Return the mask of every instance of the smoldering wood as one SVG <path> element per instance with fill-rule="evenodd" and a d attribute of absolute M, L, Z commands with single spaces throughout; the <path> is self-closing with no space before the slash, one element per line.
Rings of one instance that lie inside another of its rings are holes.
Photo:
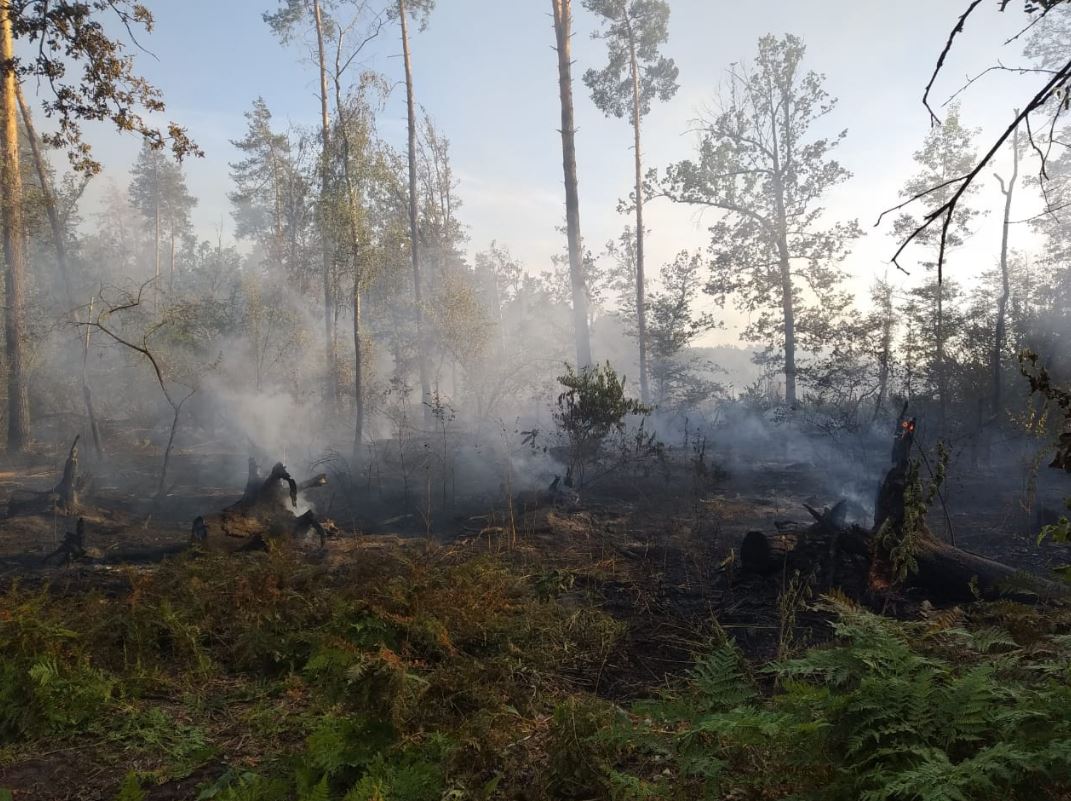
<path fill-rule="evenodd" d="M 819 591 L 839 590 L 853 597 L 866 598 L 894 587 L 889 561 L 877 533 L 902 528 L 905 518 L 905 493 L 916 426 L 914 419 L 906 417 L 906 403 L 897 425 L 891 457 L 892 463 L 881 483 L 876 502 L 873 528 L 846 524 L 847 503 L 843 501 L 823 511 L 805 507 L 814 521 L 807 527 L 783 527 L 776 535 L 760 531 L 748 532 L 741 545 L 741 564 L 745 571 L 763 576 L 800 573 Z M 903 588 L 936 602 L 958 603 L 1007 597 L 1023 601 L 1068 597 L 1067 586 L 1029 574 L 938 540 L 924 524 L 913 554 L 915 565 L 903 582 Z"/>
<path fill-rule="evenodd" d="M 311 530 L 317 533 L 321 548 L 325 545 L 327 537 L 335 530 L 333 524 L 321 522 L 311 509 L 299 515 L 295 515 L 299 493 L 327 485 L 329 479 L 323 472 L 298 483 L 281 462 L 274 465 L 267 476 L 262 476 L 255 460 L 250 457 L 245 488 L 239 500 L 217 513 L 199 516 L 193 522 L 191 529 L 191 544 L 197 547 L 221 547 L 227 550 L 245 551 L 265 549 L 269 540 L 286 538 L 295 539 L 304 538 Z"/>
<path fill-rule="evenodd" d="M 741 565 L 746 572 L 766 576 L 799 573 L 809 579 L 817 591 L 840 590 L 853 597 L 863 598 L 892 586 L 873 531 L 856 525 L 838 527 L 827 521 L 816 521 L 798 532 L 748 532 L 741 543 Z M 949 545 L 929 535 L 922 538 L 914 553 L 915 567 L 904 580 L 904 589 L 936 602 L 959 603 L 982 599 L 991 600 L 1003 597 L 1024 601 L 1067 597 L 1069 591 L 1065 586 L 1018 570 L 1010 566 Z"/>

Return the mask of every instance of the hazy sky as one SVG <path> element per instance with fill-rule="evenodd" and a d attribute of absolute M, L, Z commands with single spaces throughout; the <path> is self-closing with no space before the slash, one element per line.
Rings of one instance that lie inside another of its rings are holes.
<path fill-rule="evenodd" d="M 645 164 L 656 168 L 689 156 L 695 143 L 689 124 L 709 103 L 729 63 L 752 59 L 759 35 L 795 33 L 808 44 L 807 66 L 827 76 L 826 88 L 840 103 L 826 121 L 828 132 L 849 129 L 837 158 L 855 174 L 827 203 L 831 218 L 857 217 L 867 233 L 847 263 L 857 288 L 864 291 L 873 276 L 884 272 L 895 246 L 887 231 L 871 228 L 880 210 L 898 201 L 898 188 L 914 169 L 911 159 L 927 130 L 928 119 L 919 99 L 936 57 L 966 0 L 670 0 L 672 13 L 666 54 L 678 61 L 681 88 L 673 101 L 656 105 L 645 121 Z M 508 246 L 531 270 L 542 270 L 564 245 L 554 227 L 564 218 L 556 67 L 549 0 L 440 0 L 426 31 L 413 35 L 416 96 L 450 140 L 471 252 L 486 247 L 493 238 Z M 146 0 L 156 18 L 156 31 L 142 42 L 156 57 L 138 54 L 139 69 L 165 93 L 169 117 L 187 125 L 207 156 L 188 165 L 190 189 L 200 200 L 194 219 L 203 237 L 213 239 L 222 220 L 225 240 L 231 239 L 228 163 L 237 157 L 228 140 L 242 136 L 245 112 L 257 95 L 263 96 L 280 124 L 314 125 L 319 114 L 315 71 L 298 46 L 281 47 L 260 18 L 276 0 Z M 596 22 L 575 0 L 577 142 L 582 228 L 587 244 L 597 251 L 630 221 L 615 210 L 631 183 L 630 131 L 625 121 L 605 118 L 594 108 L 580 79 L 584 69 L 604 63 L 604 44 L 589 38 Z M 965 78 L 1001 58 L 1009 65 L 1022 62 L 1020 45 L 999 46 L 1025 19 L 1017 4 L 1001 15 L 992 0 L 971 20 L 935 96 L 943 101 Z M 648 209 L 650 271 L 681 249 L 700 247 L 708 242 L 704 221 L 691 210 L 657 200 Z M 965 94 L 963 119 L 993 135 L 1037 79 L 992 75 Z M 950 260 L 949 271 L 962 277 L 992 266 L 999 248 L 999 190 L 988 173 L 979 201 L 994 209 L 973 241 Z M 90 135 L 107 167 L 105 176 L 123 185 L 137 145 L 98 128 Z M 400 80 L 402 68 L 397 30 L 391 26 L 371 50 L 367 65 Z M 404 141 L 404 92 L 397 88 L 379 122 L 381 133 L 401 145 Z M 101 179 L 87 197 L 92 203 L 106 183 Z M 1029 245 L 1027 226 L 1019 226 L 1018 241 Z M 713 340 L 733 340 L 732 326 Z M 1031 202 L 1024 193 L 1023 217 Z"/>

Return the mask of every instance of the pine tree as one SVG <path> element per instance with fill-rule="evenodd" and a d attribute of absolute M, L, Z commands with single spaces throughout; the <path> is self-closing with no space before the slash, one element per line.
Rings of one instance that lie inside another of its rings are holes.
<path fill-rule="evenodd" d="M 572 33 L 572 0 L 551 0 L 557 53 L 563 158 L 563 167 L 566 201 L 567 235 L 569 254 L 569 267 L 577 363 L 581 371 L 592 366 L 588 311 L 588 294 L 584 268 L 580 227 L 578 184 L 576 161 L 574 111 L 573 102 L 571 41 Z"/>
<path fill-rule="evenodd" d="M 606 29 L 594 35 L 607 41 L 609 63 L 601 70 L 589 69 L 584 76 L 596 106 L 607 115 L 621 118 L 628 114 L 633 131 L 634 165 L 634 191 L 632 199 L 636 217 L 635 234 L 635 300 L 639 356 L 641 401 L 648 404 L 650 398 L 648 380 L 645 281 L 643 162 L 641 144 L 641 119 L 649 113 L 653 99 L 668 100 L 676 93 L 678 69 L 672 60 L 659 55 L 659 48 L 668 38 L 669 5 L 663 0 L 584 0 L 585 7 L 601 17 Z"/>

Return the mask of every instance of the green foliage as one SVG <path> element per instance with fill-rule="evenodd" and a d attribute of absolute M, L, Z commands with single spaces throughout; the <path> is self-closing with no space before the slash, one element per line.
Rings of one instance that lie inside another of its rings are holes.
<path fill-rule="evenodd" d="M 131 771 L 126 774 L 114 801 L 144 801 L 146 794 L 141 785 L 140 778 L 136 772 Z"/>
<path fill-rule="evenodd" d="M 247 771 L 238 773 L 228 770 L 214 782 L 203 788 L 196 797 L 196 801 L 290 801 L 291 797 L 289 785 L 284 781 L 277 779 L 267 779 L 255 773 Z"/>
<path fill-rule="evenodd" d="M 1056 543 L 1071 543 L 1071 519 L 1064 514 L 1056 523 L 1043 527 L 1038 536 L 1038 544 L 1050 537 Z M 1054 570 L 1067 580 L 1071 581 L 1071 565 L 1061 565 Z M 1065 501 L 1066 508 L 1071 511 L 1071 497 Z"/>
<path fill-rule="evenodd" d="M 928 511 L 938 496 L 946 477 L 950 454 L 944 443 L 938 442 L 936 467 L 928 480 L 924 482 L 920 474 L 921 464 L 919 460 L 911 460 L 907 472 L 904 491 L 904 518 L 901 526 L 896 527 L 891 518 L 884 523 L 878 533 L 877 542 L 889 560 L 893 582 L 901 582 L 917 570 L 916 556 L 921 543 L 930 537 L 926 522 Z"/>
<path fill-rule="evenodd" d="M 1071 391 L 1055 386 L 1045 367 L 1038 364 L 1038 355 L 1026 349 L 1019 356 L 1021 374 L 1027 379 L 1030 385 L 1031 394 L 1040 394 L 1046 402 L 1055 406 L 1064 419 L 1065 430 L 1060 433 L 1056 445 L 1056 452 L 1050 467 L 1071 473 Z M 1038 537 L 1039 543 L 1047 538 L 1063 543 L 1071 542 L 1071 520 L 1066 516 L 1062 516 L 1056 523 L 1043 528 Z M 1064 565 L 1056 570 L 1067 579 L 1071 581 L 1071 565 Z M 1066 507 L 1071 511 L 1071 497 L 1066 500 Z"/>
<path fill-rule="evenodd" d="M 5 759 L 29 757 L 71 737 L 87 737 L 116 764 L 138 764 L 138 780 L 158 782 L 189 776 L 203 765 L 232 760 L 236 743 L 257 757 L 256 769 L 230 771 L 201 789 L 200 798 L 230 801 L 384 798 L 393 801 L 436 801 L 452 790 L 462 798 L 490 797 L 486 788 L 526 783 L 522 769 L 542 740 L 529 738 L 534 721 L 545 721 L 576 677 L 595 673 L 622 632 L 622 626 L 595 608 L 563 604 L 533 576 L 518 573 L 491 559 L 408 559 L 405 548 L 371 555 L 337 573 L 306 562 L 282 549 L 245 559 L 208 553 L 125 574 L 127 589 L 103 595 L 10 589 L 0 595 L 0 737 Z"/>
<path fill-rule="evenodd" d="M 78 730 L 95 721 L 112 697 L 114 681 L 79 655 L 73 646 L 79 635 L 54 618 L 46 607 L 46 595 L 8 595 L 9 606 L 0 617 L 0 744 L 23 738 Z"/>
<path fill-rule="evenodd" d="M 547 790 L 552 798 L 583 799 L 605 796 L 607 763 L 600 734 L 610 722 L 606 706 L 588 699 L 571 698 L 558 705 L 553 714 L 550 736 Z"/>
<path fill-rule="evenodd" d="M 677 91 L 678 69 L 672 59 L 660 55 L 659 48 L 668 38 L 670 7 L 666 0 L 584 0 L 584 6 L 599 17 L 605 28 L 594 36 L 607 42 L 608 64 L 602 70 L 588 69 L 582 78 L 591 91 L 594 104 L 607 115 L 621 118 L 627 115 L 643 116 L 649 113 L 652 101 L 656 98 L 667 102 Z"/>
<path fill-rule="evenodd" d="M 168 143 L 176 158 L 203 154 L 183 128 L 174 123 L 158 127 L 144 118 L 165 111 L 160 91 L 134 71 L 134 61 L 123 40 L 108 34 L 116 26 L 123 26 L 133 39 L 135 29 L 153 30 L 153 16 L 145 4 L 131 0 L 91 0 L 84 2 L 52 4 L 44 0 L 33 0 L 13 6 L 12 22 L 16 41 L 24 41 L 28 48 L 14 66 L 18 81 L 28 83 L 40 81 L 52 89 L 44 101 L 46 114 L 56 119 L 56 129 L 45 137 L 46 144 L 66 151 L 75 169 L 94 176 L 102 165 L 92 158 L 90 145 L 82 138 L 82 121 L 109 121 L 121 132 L 135 132 L 157 150 Z"/>
<path fill-rule="evenodd" d="M 577 372 L 567 363 L 566 373 L 557 379 L 565 390 L 558 396 L 553 416 L 559 431 L 567 441 L 569 453 L 569 466 L 575 481 L 582 486 L 586 470 L 600 455 L 608 438 L 613 434 L 622 435 L 626 432 L 626 421 L 629 416 L 645 415 L 650 411 L 648 407 L 625 394 L 625 378 L 617 374 L 608 362 Z"/>
<path fill-rule="evenodd" d="M 675 775 L 663 797 L 776 798 L 883 801 L 1053 797 L 1071 787 L 1071 692 L 1067 638 L 1053 637 L 1027 650 L 1003 632 L 924 623 L 901 624 L 845 605 L 826 607 L 834 614 L 835 643 L 771 666 L 766 672 L 777 680 L 778 691 L 764 700 L 730 647 L 723 646 L 701 661 L 681 692 L 648 709 L 634 728 L 650 754 L 668 753 L 674 766 L 665 773 Z"/>

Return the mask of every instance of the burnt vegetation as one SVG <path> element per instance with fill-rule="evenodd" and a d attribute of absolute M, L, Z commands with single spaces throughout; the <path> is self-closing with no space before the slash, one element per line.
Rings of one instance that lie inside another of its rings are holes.
<path fill-rule="evenodd" d="M 0 499 L 0 800 L 409 801 L 740 799 L 951 801 L 1071 797 L 1071 159 L 1068 155 L 1071 2 L 965 0 L 951 19 L 925 76 L 916 146 L 894 155 L 905 168 L 878 221 L 888 265 L 859 267 L 866 234 L 844 199 L 869 192 L 849 170 L 855 110 L 838 104 L 820 54 L 795 35 L 767 35 L 725 70 L 690 124 L 690 151 L 661 149 L 662 117 L 696 81 L 676 44 L 670 0 L 553 0 L 543 15 L 511 9 L 525 25 L 542 24 L 553 163 L 561 220 L 547 266 L 526 262 L 502 241 L 472 242 L 464 198 L 473 174 L 434 115 L 452 100 L 431 93 L 429 31 L 458 9 L 429 0 L 269 0 L 250 19 L 308 79 L 307 110 L 252 96 L 225 158 L 200 148 L 196 126 L 167 122 L 164 93 L 149 79 L 154 2 L 0 0 L 0 237 L 3 241 Z M 617 209 L 585 200 L 599 173 L 577 119 L 621 121 Z M 992 64 L 957 84 L 951 76 L 980 19 L 1008 28 Z M 193 162 L 220 159 L 230 223 L 204 225 Z M 1001 77 L 1023 89 L 995 130 L 971 127 L 987 81 Z M 96 156 L 114 133 L 138 149 L 125 171 Z M 697 219 L 698 248 L 668 241 L 667 219 Z M 626 224 L 602 246 L 582 234 L 616 213 Z"/>

